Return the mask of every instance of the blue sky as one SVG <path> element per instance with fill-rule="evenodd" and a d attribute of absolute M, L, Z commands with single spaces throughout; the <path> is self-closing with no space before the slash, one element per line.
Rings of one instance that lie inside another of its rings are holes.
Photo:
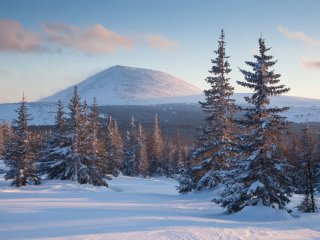
<path fill-rule="evenodd" d="M 247 68 L 244 62 L 251 59 L 258 46 L 257 40 L 261 34 L 266 40 L 267 45 L 273 49 L 269 52 L 279 60 L 274 70 L 282 75 L 281 81 L 292 89 L 288 95 L 319 98 L 320 83 L 319 79 L 320 65 L 320 31 L 318 25 L 320 21 L 320 0 L 270 0 L 266 1 L 252 0 L 199 1 L 183 0 L 90 0 L 0 0 L 0 102 L 12 102 L 20 100 L 23 90 L 29 101 L 33 101 L 74 84 L 99 71 L 114 65 L 123 65 L 148 68 L 164 71 L 181 78 L 201 88 L 208 88 L 204 80 L 211 65 L 210 60 L 214 56 L 213 52 L 217 47 L 217 42 L 221 28 L 226 31 L 227 52 L 230 57 L 232 84 L 238 92 L 247 92 L 247 89 L 240 88 L 235 82 L 243 79 L 238 68 Z"/>

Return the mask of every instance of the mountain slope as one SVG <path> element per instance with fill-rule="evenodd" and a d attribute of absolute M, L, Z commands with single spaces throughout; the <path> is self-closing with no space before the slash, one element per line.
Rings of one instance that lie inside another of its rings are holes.
<path fill-rule="evenodd" d="M 80 95 L 83 99 L 87 100 L 88 104 L 92 102 L 93 97 L 96 97 L 100 105 L 140 105 L 179 102 L 194 101 L 192 95 L 197 95 L 203 93 L 200 89 L 180 79 L 166 73 L 158 71 L 146 69 L 121 66 L 114 66 L 103 71 L 77 84 Z M 68 101 L 72 95 L 73 91 L 73 86 L 43 99 L 39 102 L 57 102 L 59 98 L 63 101 Z"/>

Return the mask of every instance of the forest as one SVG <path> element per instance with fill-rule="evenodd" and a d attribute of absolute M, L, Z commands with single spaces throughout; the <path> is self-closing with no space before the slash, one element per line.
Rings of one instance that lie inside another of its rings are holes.
<path fill-rule="evenodd" d="M 247 105 L 239 107 L 232 98 L 234 87 L 230 85 L 228 74 L 231 70 L 226 52 L 225 34 L 222 29 L 211 67 L 210 76 L 205 79 L 211 87 L 204 91 L 205 100 L 200 103 L 204 118 L 203 124 L 196 129 L 192 141 L 184 138 L 190 134 L 185 134 L 182 128 L 170 128 L 170 133 L 163 134 L 161 127 L 161 120 L 155 112 L 152 126 L 146 130 L 142 123 L 138 122 L 139 116 L 132 116 L 126 127 L 118 127 L 118 119 L 108 116 L 106 121 L 100 118 L 98 103 L 95 98 L 91 106 L 81 99 L 76 86 L 67 107 L 59 100 L 56 109 L 55 125 L 42 128 L 31 127 L 28 123 L 30 119 L 24 96 L 17 111 L 17 116 L 13 123 L 2 123 L 0 127 L 0 154 L 9 170 L 5 174 L 6 180 L 10 180 L 14 186 L 19 187 L 31 184 L 39 185 L 43 179 L 52 180 L 69 180 L 76 181 L 80 184 L 89 184 L 108 187 L 108 181 L 120 175 L 148 177 L 163 176 L 176 179 L 179 183 L 177 190 L 182 194 L 193 191 L 221 188 L 220 194 L 211 200 L 226 209 L 228 213 L 237 213 L 247 206 L 263 205 L 274 208 L 290 210 L 286 208 L 292 194 L 297 193 L 305 196 L 299 206 L 299 210 L 306 212 L 317 212 L 316 192 L 320 190 L 320 136 L 314 130 L 314 124 L 306 122 L 301 130 L 289 123 L 282 115 L 288 107 L 270 107 L 270 97 L 287 93 L 290 89 L 280 83 L 281 75 L 275 72 L 273 67 L 277 62 L 272 55 L 268 54 L 269 50 L 263 38 L 258 40 L 259 53 L 254 56 L 254 60 L 245 62 L 253 70 L 240 69 L 244 79 L 236 83 L 251 90 L 252 94 L 245 98 Z"/>

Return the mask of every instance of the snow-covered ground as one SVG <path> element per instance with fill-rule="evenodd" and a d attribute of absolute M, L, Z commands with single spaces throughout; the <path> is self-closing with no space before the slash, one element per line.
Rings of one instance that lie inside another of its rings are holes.
<path fill-rule="evenodd" d="M 54 124 L 54 120 L 56 111 L 56 103 L 44 103 L 30 102 L 32 103 L 27 103 L 28 111 L 30 118 L 30 123 L 33 125 L 50 125 Z M 15 119 L 17 118 L 17 114 L 16 110 L 19 108 L 20 104 L 18 103 L 6 103 L 4 104 L 0 104 L 0 123 L 5 122 L 10 122 L 10 123 Z"/>
<path fill-rule="evenodd" d="M 121 176 L 109 181 L 110 188 L 82 185 L 69 181 L 44 181 L 42 185 L 17 188 L 11 186 L 1 176 L 0 183 L 0 239 L 8 240 L 13 239 L 108 239 L 135 240 L 152 239 L 156 240 L 175 239 L 266 239 L 320 239 L 320 213 L 305 214 L 294 211 L 294 217 L 285 212 L 263 207 L 249 207 L 234 215 L 225 215 L 224 210 L 210 201 L 214 193 L 210 192 L 179 195 L 175 189 L 176 181 L 164 178 L 156 178 L 144 179 Z M 292 206 L 301 200 L 299 196 L 294 196 Z"/>

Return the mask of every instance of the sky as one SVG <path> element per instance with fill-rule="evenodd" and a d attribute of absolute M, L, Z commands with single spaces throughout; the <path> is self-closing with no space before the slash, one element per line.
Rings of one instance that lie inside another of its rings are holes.
<path fill-rule="evenodd" d="M 217 42 L 222 28 L 226 34 L 226 50 L 232 70 L 230 77 L 236 92 L 248 92 L 248 90 L 237 85 L 235 80 L 244 80 L 238 68 L 250 70 L 244 62 L 251 61 L 258 48 L 258 39 L 261 35 L 271 49 L 270 52 L 278 61 L 274 67 L 275 73 L 281 73 L 281 82 L 292 89 L 287 95 L 314 98 L 320 98 L 320 26 L 320 0 L 226 0 L 222 1 L 208 0 L 197 1 L 193 0 L 0 0 L 0 102 L 18 102 L 24 92 L 28 101 L 35 101 L 75 84 L 100 71 L 115 65 L 120 65 L 153 69 L 169 73 L 203 89 L 209 88 L 204 79 L 211 74 L 207 73 L 211 66 L 211 59 L 215 57 L 213 51 L 217 49 Z"/>

